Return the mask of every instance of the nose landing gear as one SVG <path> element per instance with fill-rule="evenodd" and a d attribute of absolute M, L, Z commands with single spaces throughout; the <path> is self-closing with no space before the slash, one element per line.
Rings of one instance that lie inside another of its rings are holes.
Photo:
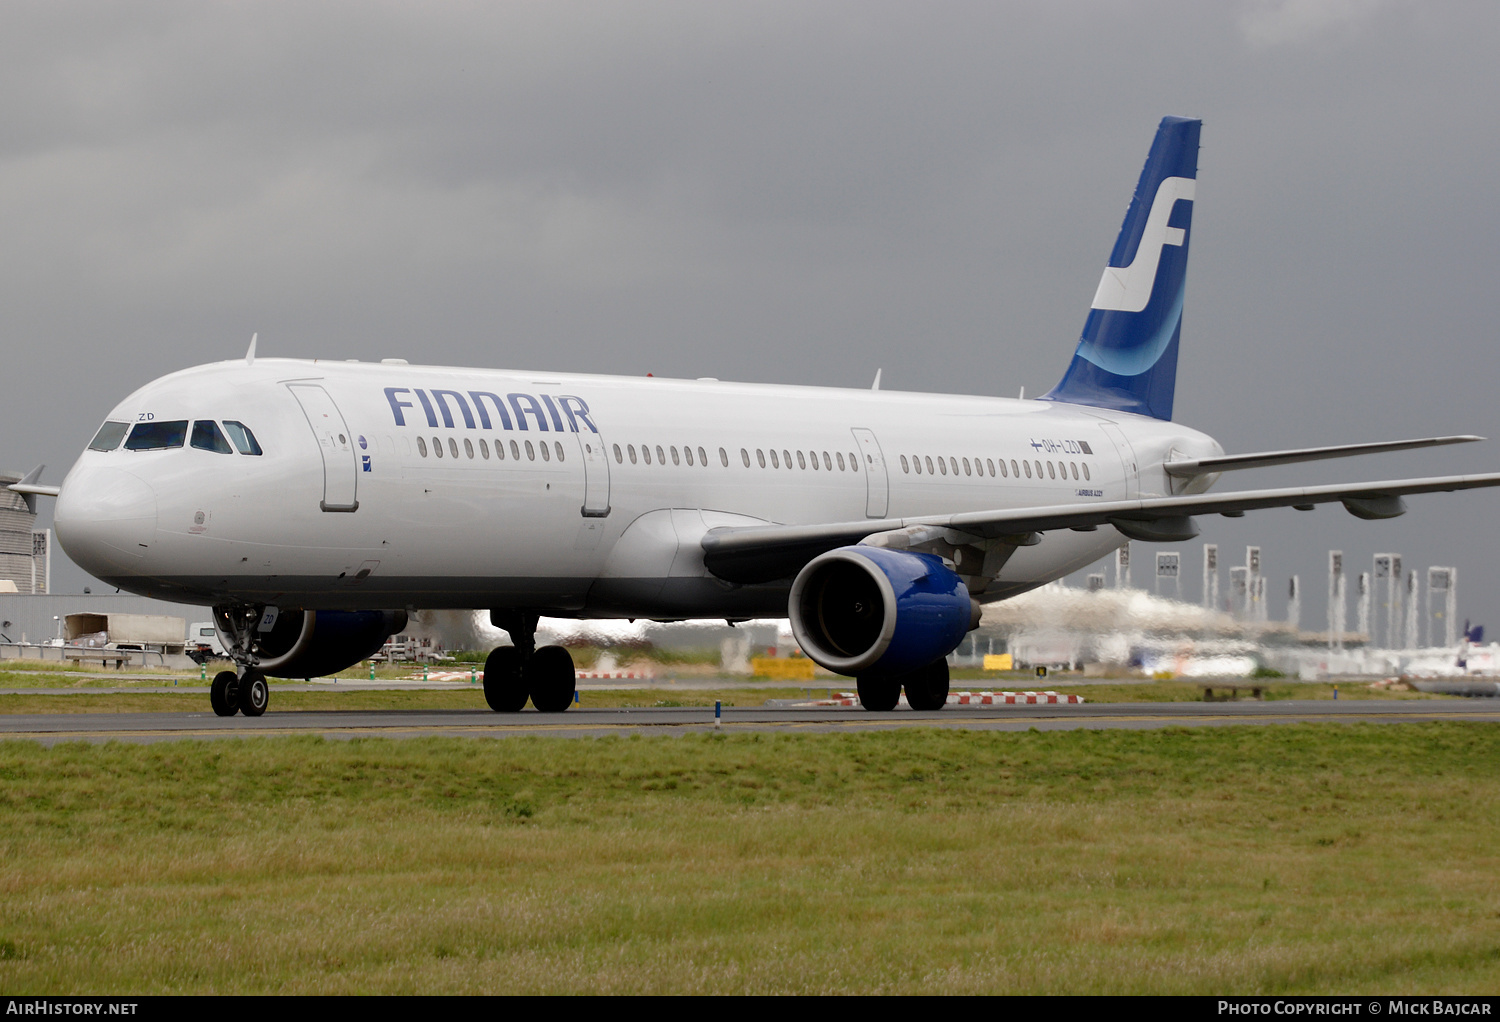
<path fill-rule="evenodd" d="M 509 713 L 520 712 L 529 697 L 537 710 L 543 712 L 564 712 L 573 704 L 576 688 L 575 668 L 570 653 L 561 646 L 535 647 L 535 633 L 538 615 L 530 612 L 491 610 L 491 619 L 494 625 L 509 632 L 514 645 L 494 649 L 486 660 L 484 675 L 485 699 L 492 710 Z"/>
<path fill-rule="evenodd" d="M 229 717 L 241 712 L 248 717 L 258 717 L 264 714 L 268 704 L 268 686 L 264 675 L 252 668 L 245 668 L 241 674 L 228 670 L 217 673 L 211 685 L 210 700 L 216 716 Z"/>

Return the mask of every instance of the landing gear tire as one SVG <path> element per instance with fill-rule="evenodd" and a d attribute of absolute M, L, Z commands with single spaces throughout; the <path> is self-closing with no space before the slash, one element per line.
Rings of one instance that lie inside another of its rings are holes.
<path fill-rule="evenodd" d="M 547 646 L 538 648 L 526 665 L 524 671 L 532 702 L 536 709 L 541 712 L 554 713 L 566 711 L 573 703 L 576 687 L 576 675 L 573 661 L 568 651 L 560 646 Z"/>
<path fill-rule="evenodd" d="M 939 659 L 924 667 L 903 676 L 901 680 L 905 689 L 908 703 L 912 710 L 933 711 L 944 709 L 950 689 L 949 667 L 945 659 Z"/>
<path fill-rule="evenodd" d="M 221 717 L 231 717 L 239 711 L 239 680 L 234 671 L 222 671 L 215 675 L 210 687 L 210 700 L 214 713 Z"/>
<path fill-rule="evenodd" d="M 239 709 L 246 717 L 258 717 L 263 715 L 267 709 L 269 696 L 267 680 L 259 671 L 246 671 L 239 684 Z"/>
<path fill-rule="evenodd" d="M 527 687 L 522 675 L 522 660 L 520 651 L 513 646 L 502 646 L 493 650 L 486 659 L 483 677 L 485 700 L 493 711 L 505 713 L 514 713 L 523 710 L 528 696 Z"/>
<path fill-rule="evenodd" d="M 899 701 L 902 686 L 900 676 L 876 676 L 866 675 L 857 677 L 857 689 L 861 705 L 867 710 L 878 712 L 888 712 L 895 709 Z"/>

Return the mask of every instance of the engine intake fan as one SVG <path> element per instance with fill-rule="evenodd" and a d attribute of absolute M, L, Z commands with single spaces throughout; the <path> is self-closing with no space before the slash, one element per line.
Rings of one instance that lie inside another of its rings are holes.
<path fill-rule="evenodd" d="M 809 562 L 795 578 L 789 600 L 789 615 L 794 635 L 806 656 L 826 669 L 845 675 L 897 675 L 912 671 L 949 654 L 978 623 L 980 608 L 960 578 L 936 555 L 860 545 L 834 549 Z"/>

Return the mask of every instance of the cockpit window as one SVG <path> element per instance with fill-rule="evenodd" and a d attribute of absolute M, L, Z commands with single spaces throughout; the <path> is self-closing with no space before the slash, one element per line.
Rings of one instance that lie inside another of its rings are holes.
<path fill-rule="evenodd" d="M 211 420 L 196 420 L 193 425 L 190 445 L 194 448 L 231 455 L 233 451 L 216 424 Z"/>
<path fill-rule="evenodd" d="M 223 424 L 226 431 L 240 454 L 260 456 L 263 452 L 252 432 L 239 421 L 225 420 Z"/>
<path fill-rule="evenodd" d="M 187 420 L 140 422 L 136 423 L 125 443 L 125 449 L 135 451 L 156 450 L 182 447 L 186 439 L 188 424 Z"/>
<path fill-rule="evenodd" d="M 128 424 L 123 422 L 107 421 L 101 427 L 96 435 L 88 446 L 88 450 L 108 452 L 118 448 L 128 429 Z"/>

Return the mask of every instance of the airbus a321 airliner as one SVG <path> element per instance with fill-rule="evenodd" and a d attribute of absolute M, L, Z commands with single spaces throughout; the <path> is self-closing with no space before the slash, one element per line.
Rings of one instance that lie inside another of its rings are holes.
<path fill-rule="evenodd" d="M 866 709 L 893 710 L 904 687 L 911 708 L 940 709 L 949 693 L 946 657 L 979 621 L 981 604 L 1014 596 L 1092 563 L 1129 540 L 1179 542 L 1198 534 L 1192 516 L 1337 502 L 1362 519 L 1403 514 L 1402 495 L 1500 485 L 1500 473 L 1206 494 L 1223 471 L 1478 440 L 1471 435 L 1227 456 L 1215 439 L 1171 421 L 1201 121 L 1163 119 L 1071 361 L 1059 385 L 1037 400 L 464 368 L 253 357 L 182 370 L 139 388 L 111 412 L 60 487 L 41 485 L 37 469 L 12 490 L 57 496 L 55 530 L 69 557 L 104 582 L 150 597 L 208 606 L 237 668 L 215 678 L 210 699 L 217 714 L 262 715 L 269 699 L 265 677 L 308 677 L 344 669 L 373 654 L 414 608 L 484 608 L 515 644 L 494 649 L 484 667 L 484 696 L 494 711 L 563 711 L 573 702 L 575 667 L 563 647 L 534 647 L 537 616 L 658 619 L 788 617 L 804 653 L 827 670 L 854 676 Z"/>

